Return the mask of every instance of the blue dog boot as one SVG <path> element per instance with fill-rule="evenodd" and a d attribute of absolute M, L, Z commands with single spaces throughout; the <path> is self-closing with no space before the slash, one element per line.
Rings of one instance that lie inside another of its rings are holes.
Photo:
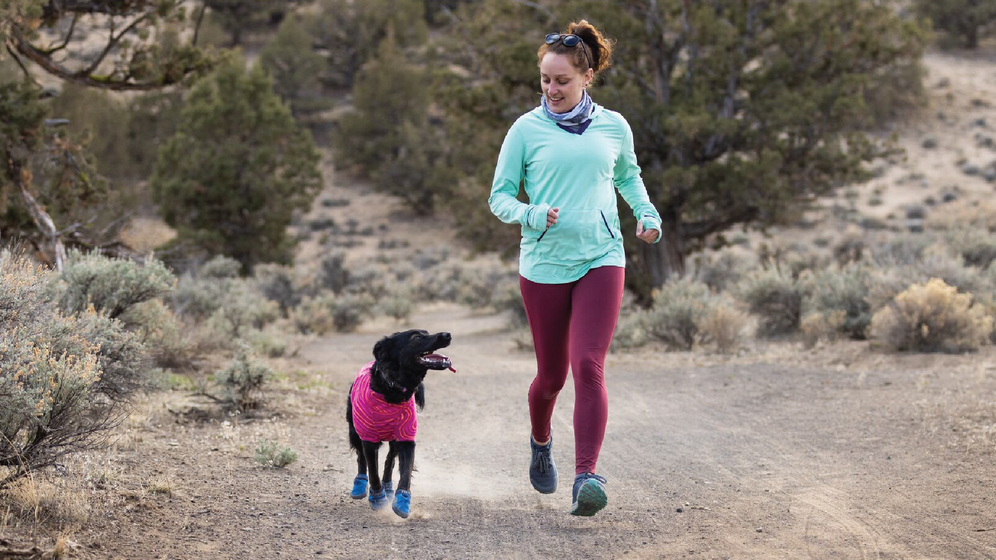
<path fill-rule="evenodd" d="M 387 481 L 383 483 L 383 488 L 386 496 L 388 500 L 393 500 L 395 491 L 393 487 L 393 483 L 391 481 Z"/>
<path fill-rule="evenodd" d="M 392 508 L 397 515 L 403 518 L 408 518 L 410 511 L 411 495 L 409 491 L 405 490 L 398 490 L 395 494 L 394 500 Z"/>
<path fill-rule="evenodd" d="M 537 445 L 530 435 L 530 445 L 532 453 L 531 463 L 529 473 L 530 481 L 533 487 L 540 493 L 549 494 L 556 491 L 558 478 L 556 468 L 552 456 L 552 437 L 546 445 L 542 446 Z"/>
<path fill-rule="evenodd" d="M 379 493 L 375 494 L 371 492 L 368 498 L 370 505 L 373 510 L 378 511 L 383 509 L 390 503 L 383 489 Z"/>
<path fill-rule="evenodd" d="M 607 505 L 607 498 L 604 487 L 606 478 L 591 473 L 583 473 L 576 476 L 573 488 L 573 503 L 570 511 L 571 515 L 582 516 L 593 516 Z"/>
<path fill-rule="evenodd" d="M 350 494 L 352 499 L 361 499 L 367 496 L 368 479 L 367 475 L 359 474 L 354 479 L 353 487 Z"/>

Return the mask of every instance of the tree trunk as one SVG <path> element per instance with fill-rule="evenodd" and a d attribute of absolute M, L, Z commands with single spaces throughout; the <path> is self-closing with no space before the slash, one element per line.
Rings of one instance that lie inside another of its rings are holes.
<path fill-rule="evenodd" d="M 641 248 L 643 260 L 651 277 L 651 284 L 653 288 L 659 287 L 670 279 L 683 277 L 685 273 L 685 260 L 683 240 L 676 224 L 670 221 L 665 221 L 662 225 L 663 237 L 657 244 L 645 244 L 641 242 Z"/>
<path fill-rule="evenodd" d="M 53 259 L 58 271 L 62 272 L 64 263 L 66 258 L 66 251 L 63 243 L 51 217 L 45 212 L 30 193 L 27 188 L 27 184 L 19 171 L 15 177 L 21 192 L 22 196 L 36 226 L 49 241 L 51 244 L 53 252 Z"/>

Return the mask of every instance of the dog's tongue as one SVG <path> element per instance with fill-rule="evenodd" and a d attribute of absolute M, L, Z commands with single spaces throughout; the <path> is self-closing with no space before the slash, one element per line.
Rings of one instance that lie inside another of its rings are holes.
<path fill-rule="evenodd" d="M 423 357 L 423 360 L 428 363 L 441 366 L 441 369 L 448 369 L 455 373 L 457 371 L 452 367 L 452 363 L 449 357 L 439 354 L 428 354 Z"/>

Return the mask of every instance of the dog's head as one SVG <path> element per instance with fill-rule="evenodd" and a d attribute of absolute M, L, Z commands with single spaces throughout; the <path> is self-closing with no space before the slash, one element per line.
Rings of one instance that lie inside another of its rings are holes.
<path fill-rule="evenodd" d="M 437 370 L 452 369 L 450 358 L 435 352 L 450 345 L 452 338 L 450 333 L 446 332 L 431 334 L 423 330 L 409 330 L 385 337 L 376 343 L 373 352 L 376 362 L 370 388 L 382 394 L 388 402 L 402 402 L 411 398 L 421 384 L 429 369 Z"/>

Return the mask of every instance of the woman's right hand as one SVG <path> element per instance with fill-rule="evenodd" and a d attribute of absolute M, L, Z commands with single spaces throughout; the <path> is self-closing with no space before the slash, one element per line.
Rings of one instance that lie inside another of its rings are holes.
<path fill-rule="evenodd" d="M 546 227 L 549 228 L 556 224 L 559 212 L 559 208 L 552 208 L 548 211 L 547 218 Z"/>

